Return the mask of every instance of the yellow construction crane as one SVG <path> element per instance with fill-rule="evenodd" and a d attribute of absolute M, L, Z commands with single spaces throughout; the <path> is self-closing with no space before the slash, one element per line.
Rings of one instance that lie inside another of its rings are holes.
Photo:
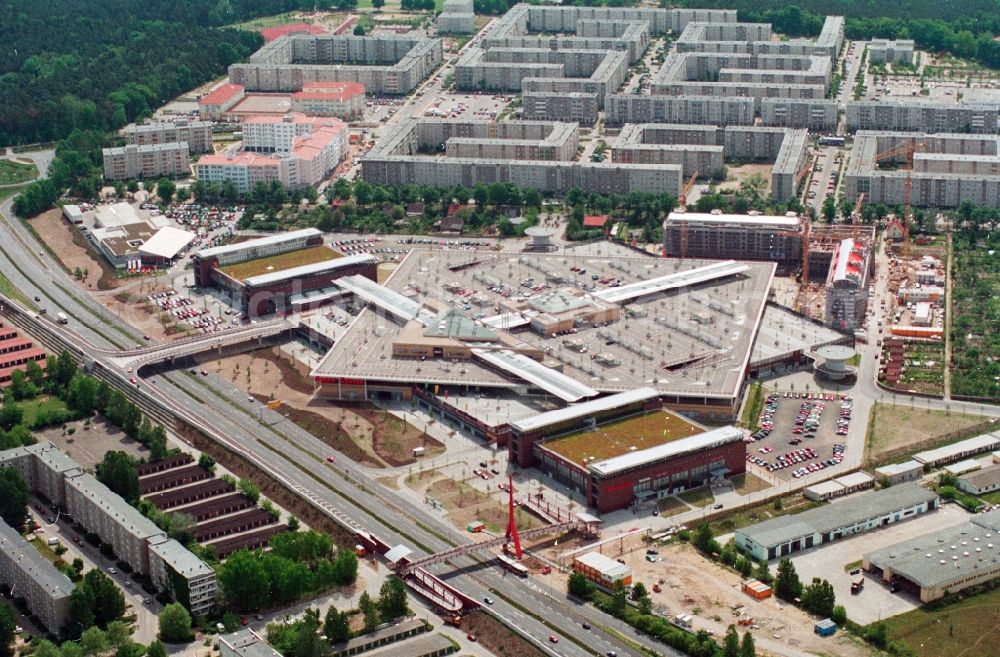
<path fill-rule="evenodd" d="M 681 211 L 686 210 L 687 196 L 693 188 L 699 173 L 698 171 L 695 171 L 686 182 L 680 192 L 678 199 L 678 206 Z M 680 230 L 680 258 L 686 258 L 687 241 L 688 237 L 687 230 L 687 222 L 682 220 Z"/>
<path fill-rule="evenodd" d="M 911 219 L 911 196 L 912 184 L 911 175 L 914 153 L 927 147 L 927 142 L 918 142 L 912 139 L 907 139 L 893 148 L 879 153 L 875 157 L 876 163 L 901 156 L 905 158 L 906 177 L 904 183 L 904 207 L 902 224 L 903 228 L 903 252 L 904 264 L 909 258 L 909 231 Z"/>

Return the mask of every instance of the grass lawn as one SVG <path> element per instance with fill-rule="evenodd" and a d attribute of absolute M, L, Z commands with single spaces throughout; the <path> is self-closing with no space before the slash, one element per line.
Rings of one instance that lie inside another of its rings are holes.
<path fill-rule="evenodd" d="M 938 608 L 931 605 L 886 620 L 889 640 L 904 640 L 918 657 L 994 657 L 997 653 L 997 643 L 1000 638 L 1000 623 L 996 622 L 1000 615 L 1000 588 L 967 598 L 956 603 Z"/>
<path fill-rule="evenodd" d="M 877 403 L 873 406 L 874 422 L 866 441 L 867 461 L 877 461 L 880 455 L 895 449 L 957 431 L 983 422 L 986 418 L 979 416 L 916 408 L 889 404 Z"/>
<path fill-rule="evenodd" d="M 59 557 L 50 546 L 47 545 L 46 540 L 41 537 L 37 536 L 30 541 L 35 547 L 41 555 L 49 561 L 53 563 L 59 559 Z"/>
<path fill-rule="evenodd" d="M 21 402 L 19 404 L 23 411 L 24 415 L 23 422 L 29 427 L 33 425 L 36 417 L 44 410 L 51 411 L 66 411 L 67 407 L 65 403 L 57 397 L 46 397 L 42 396 L 35 399 Z"/>
<path fill-rule="evenodd" d="M 339 258 L 341 254 L 326 246 L 317 246 L 286 253 L 251 260 L 226 266 L 221 268 L 226 274 L 238 280 L 242 280 L 247 278 Z"/>
<path fill-rule="evenodd" d="M 752 507 L 743 508 L 721 517 L 711 522 L 710 527 L 716 536 L 732 532 L 736 529 L 748 526 L 752 524 L 791 513 L 797 513 L 824 505 L 826 502 L 819 502 L 806 499 L 800 494 L 794 494 L 789 496 L 782 498 L 780 508 L 774 508 L 774 502 L 768 502 Z"/>
<path fill-rule="evenodd" d="M 28 182 L 35 179 L 38 174 L 37 167 L 31 163 L 21 163 L 10 160 L 0 160 L 0 185 L 14 185 Z"/>
<path fill-rule="evenodd" d="M 756 492 L 770 488 L 771 486 L 768 482 L 748 472 L 731 478 L 733 483 L 735 492 L 744 495 L 749 493 Z"/>
<path fill-rule="evenodd" d="M 247 30 L 254 30 L 299 22 L 303 22 L 300 16 L 298 16 L 298 12 L 289 12 L 268 17 L 263 17 L 240 23 L 233 24 L 231 27 Z"/>
<path fill-rule="evenodd" d="M 584 465 L 591 460 L 602 460 L 625 454 L 631 451 L 642 450 L 701 433 L 702 429 L 679 416 L 666 412 L 653 412 L 598 426 L 593 430 L 579 432 L 546 442 L 545 447 L 566 458 Z"/>
<path fill-rule="evenodd" d="M 679 493 L 677 497 L 691 505 L 697 507 L 703 507 L 713 502 L 714 498 L 710 489 L 707 485 L 696 489 Z"/>
<path fill-rule="evenodd" d="M 0 273 L 0 291 L 4 296 L 18 300 L 30 308 L 35 309 L 35 305 L 22 293 L 14 285 L 7 277 Z M 0 198 L 0 202 L 4 199 Z"/>
<path fill-rule="evenodd" d="M 690 508 L 674 496 L 664 497 L 657 501 L 657 508 L 661 516 L 666 517 L 687 511 Z"/>
<path fill-rule="evenodd" d="M 0 188 L 0 202 L 2 202 L 9 198 L 23 189 L 23 184 L 22 186 L 5 188 Z"/>

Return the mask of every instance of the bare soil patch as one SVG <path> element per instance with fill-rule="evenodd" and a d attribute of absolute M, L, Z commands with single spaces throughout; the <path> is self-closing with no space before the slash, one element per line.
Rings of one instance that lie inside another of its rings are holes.
<path fill-rule="evenodd" d="M 48 440 L 66 453 L 84 468 L 93 469 L 103 458 L 107 451 L 122 451 L 137 459 L 149 459 L 149 450 L 138 442 L 128 437 L 122 430 L 106 421 L 102 416 L 96 416 L 88 423 L 85 419 L 67 423 L 65 427 L 51 427 L 34 432 L 36 439 L 41 442 Z M 69 434 L 69 429 L 74 429 L 73 433 Z"/>
<path fill-rule="evenodd" d="M 506 498 L 501 499 L 498 489 L 488 492 L 477 489 L 465 481 L 453 479 L 435 470 L 430 470 L 409 475 L 404 482 L 408 487 L 422 495 L 431 497 L 441 504 L 456 527 L 463 529 L 472 521 L 482 521 L 486 526 L 487 531 L 495 534 L 505 530 L 508 517 Z M 543 522 L 522 507 L 515 510 L 515 521 L 519 530 L 524 530 L 542 526 Z"/>
<path fill-rule="evenodd" d="M 80 280 L 82 287 L 89 289 L 110 289 L 117 286 L 119 281 L 105 260 L 93 251 L 81 234 L 64 219 L 60 209 L 53 209 L 43 213 L 28 222 L 49 249 L 53 251 L 58 259 L 69 272 L 73 272 L 78 268 L 87 274 Z"/>
<path fill-rule="evenodd" d="M 763 191 L 765 198 L 770 190 L 770 175 L 773 165 L 769 164 L 748 163 L 740 165 L 727 165 L 727 179 L 718 185 L 718 191 L 735 191 L 739 189 L 742 182 L 751 175 L 756 174 L 761 174 L 768 182 L 767 189 Z"/>
<path fill-rule="evenodd" d="M 263 403 L 275 400 L 282 401 L 282 412 L 287 414 L 289 419 L 350 459 L 376 467 L 396 467 L 417 462 L 411 451 L 416 447 L 424 447 L 428 457 L 444 452 L 443 444 L 388 412 L 362 404 L 353 405 L 330 402 L 314 398 L 312 381 L 291 362 L 291 356 L 276 349 L 236 355 L 203 363 L 204 367 L 233 382 Z"/>
<path fill-rule="evenodd" d="M 499 657 L 545 657 L 543 652 L 518 634 L 487 614 L 477 611 L 464 617 L 462 621 L 462 628 L 475 636 L 477 641 L 488 650 Z"/>
<path fill-rule="evenodd" d="M 179 321 L 168 312 L 162 311 L 146 297 L 151 294 L 170 289 L 170 287 L 155 280 L 144 280 L 137 285 L 113 295 L 96 295 L 95 299 L 125 321 L 158 341 L 167 341 L 186 337 L 195 333 L 196 329 Z"/>

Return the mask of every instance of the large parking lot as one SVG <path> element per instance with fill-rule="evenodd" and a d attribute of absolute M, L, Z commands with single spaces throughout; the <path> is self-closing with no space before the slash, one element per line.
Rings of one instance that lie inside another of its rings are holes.
<path fill-rule="evenodd" d="M 831 393 L 802 393 L 785 391 L 769 393 L 759 419 L 760 429 L 752 435 L 754 442 L 748 445 L 747 459 L 751 463 L 783 479 L 797 479 L 837 464 L 842 460 L 854 405 L 850 397 L 841 398 Z"/>
<path fill-rule="evenodd" d="M 496 120 L 503 110 L 513 99 L 512 95 L 484 93 L 441 94 L 424 111 L 424 116 L 431 118 L 450 118 L 468 120 Z"/>

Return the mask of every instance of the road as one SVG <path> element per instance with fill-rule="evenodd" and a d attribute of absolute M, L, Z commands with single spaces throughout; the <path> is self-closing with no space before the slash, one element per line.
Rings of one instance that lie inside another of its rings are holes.
<path fill-rule="evenodd" d="M 250 460 L 288 488 L 330 514 L 341 514 L 349 521 L 368 528 L 388 542 L 407 544 L 418 556 L 468 542 L 465 535 L 440 517 L 383 485 L 360 469 L 324 463 L 331 448 L 278 414 L 247 402 L 245 394 L 225 381 L 176 371 L 152 375 L 144 380 L 139 391 L 150 402 L 203 428 L 225 446 Z M 486 609 L 534 638 L 548 654 L 572 657 L 603 654 L 612 649 L 622 656 L 636 652 L 616 636 L 601 629 L 610 619 L 590 606 L 575 605 L 561 590 L 552 589 L 540 578 L 521 580 L 489 565 L 489 555 L 461 557 L 432 571 L 478 601 L 489 595 L 497 601 Z M 10 201 L 0 206 L 0 269 L 28 299 L 38 295 L 51 314 L 60 309 L 72 318 L 68 328 L 45 322 L 46 331 L 59 332 L 100 362 L 124 385 L 127 376 L 101 349 L 121 349 L 143 344 L 139 333 L 94 302 L 46 255 L 29 232 L 16 221 L 10 221 Z M 863 370 L 854 395 L 909 405 L 909 399 L 878 390 L 870 373 L 875 360 L 873 343 L 862 358 Z M 660 654 L 679 654 L 625 627 L 615 631 Z M 951 411 L 980 412 L 980 405 L 950 402 Z M 555 646 L 543 642 L 552 633 L 563 639 Z M 850 449 L 850 458 L 861 460 L 862 449 Z M 588 621 L 595 629 L 587 633 L 580 624 Z M 570 639 L 585 636 L 578 644 Z M 987 408 L 1000 415 L 1000 408 Z"/>
<path fill-rule="evenodd" d="M 435 552 L 467 542 L 467 538 L 444 519 L 429 512 L 357 469 L 323 463 L 330 447 L 274 412 L 250 407 L 243 392 L 234 392 L 232 385 L 212 377 L 196 377 L 177 371 L 144 378 L 139 391 L 148 401 L 205 428 L 230 449 L 246 457 L 287 487 L 330 514 L 339 512 L 394 544 L 407 544 L 417 555 Z M 488 564 L 489 556 L 472 556 L 433 569 L 444 579 L 478 601 L 489 595 L 497 601 L 487 610 L 536 639 L 547 654 L 581 657 L 615 651 L 620 655 L 635 654 L 629 645 L 612 635 L 596 629 L 608 618 L 590 606 L 580 606 L 568 600 L 566 594 L 537 581 L 525 583 Z M 46 331 L 59 333 L 98 362 L 126 388 L 127 374 L 100 350 L 142 348 L 142 335 L 86 296 L 17 220 L 11 220 L 10 201 L 0 207 L 0 269 L 29 300 L 38 296 L 51 315 L 60 310 L 72 318 L 67 328 L 41 318 Z M 627 628 L 623 634 L 661 654 L 679 654 Z M 581 623 L 589 622 L 596 628 L 579 645 L 568 639 L 583 633 Z M 551 646 L 544 641 L 551 633 L 562 637 L 559 644 Z"/>

